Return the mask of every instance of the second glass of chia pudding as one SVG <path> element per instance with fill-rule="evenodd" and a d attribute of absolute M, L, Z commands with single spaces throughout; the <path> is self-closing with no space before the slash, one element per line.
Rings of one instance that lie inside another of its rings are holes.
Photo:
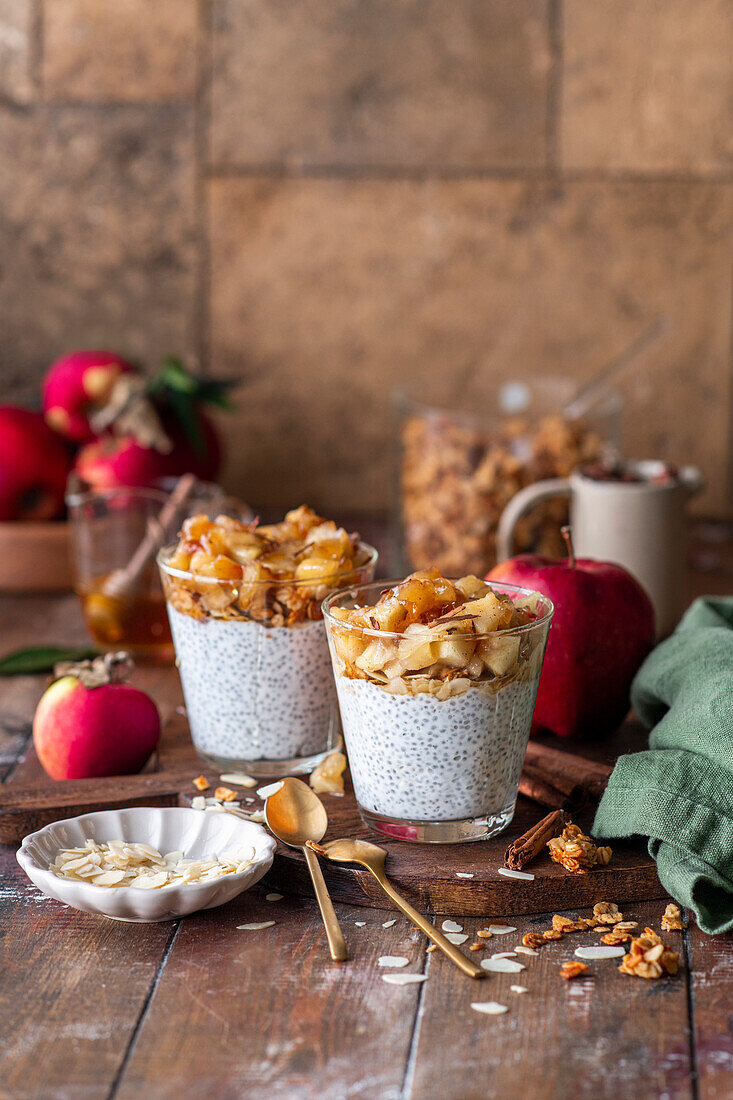
<path fill-rule="evenodd" d="M 243 770 L 256 777 L 309 772 L 342 742 L 339 712 L 321 609 L 322 600 L 333 591 L 373 579 L 377 551 L 304 506 L 289 512 L 281 523 L 271 525 L 245 524 L 225 516 L 195 516 L 185 521 L 178 543 L 161 549 L 158 560 L 193 743 L 202 760 L 222 770 Z"/>
<path fill-rule="evenodd" d="M 540 593 L 506 584 L 487 583 L 472 575 L 451 581 L 434 569 L 412 574 L 405 581 L 364 585 L 334 594 L 325 601 L 324 610 L 353 785 L 362 818 L 370 827 L 393 838 L 433 843 L 479 840 L 503 831 L 512 819 L 554 605 Z"/>

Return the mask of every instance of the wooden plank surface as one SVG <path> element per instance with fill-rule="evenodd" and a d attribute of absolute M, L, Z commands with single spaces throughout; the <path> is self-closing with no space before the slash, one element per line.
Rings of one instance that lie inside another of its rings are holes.
<path fill-rule="evenodd" d="M 685 936 L 690 970 L 690 994 L 692 1035 L 699 1096 L 701 1100 L 719 1100 L 733 1096 L 733 933 L 716 937 L 707 936 L 692 922 Z"/>
<path fill-rule="evenodd" d="M 325 936 L 311 904 L 293 897 L 267 903 L 259 887 L 220 911 L 195 915 L 183 922 L 146 1015 L 117 1095 L 118 1100 L 136 1100 L 145 1095 L 172 1099 L 188 1093 L 194 1081 L 196 1097 L 219 1100 L 245 1096 L 273 1100 L 344 1098 L 351 1100 L 397 1100 L 401 1095 L 420 986 L 397 987 L 385 984 L 377 960 L 381 954 L 403 955 L 413 960 L 408 970 L 421 970 L 425 959 L 425 938 L 401 916 L 389 930 L 381 927 L 388 914 L 337 905 L 337 911 L 352 957 L 347 964 L 332 963 L 328 955 Z M 237 930 L 236 924 L 273 920 L 276 926 L 258 931 Z"/>
<path fill-rule="evenodd" d="M 412 1064 L 405 1094 L 406 1100 L 445 1100 L 445 1082 L 449 1082 L 450 1095 L 466 1100 L 484 1100 L 490 1097 L 522 1097 L 533 1100 L 611 1100 L 667 1096 L 676 1100 L 692 1097 L 687 1020 L 686 972 L 656 983 L 619 974 L 619 958 L 591 961 L 588 975 L 568 982 L 559 977 L 560 962 L 573 958 L 576 946 L 599 942 L 599 934 L 590 931 L 572 934 L 542 948 L 536 957 L 516 956 L 527 968 L 519 974 L 493 974 L 480 986 L 471 987 L 436 953 L 430 954 L 420 1008 Z M 516 919 L 517 933 L 493 938 L 484 954 L 513 949 L 524 932 L 549 928 L 550 921 L 546 917 Z M 624 917 L 658 929 L 664 902 L 623 906 Z M 510 1009 L 502 1016 L 483 1016 L 469 1008 L 472 1001 L 497 1001 Z M 464 921 L 465 931 L 475 931 L 476 920 Z M 528 988 L 524 995 L 510 991 L 513 984 Z"/>
<path fill-rule="evenodd" d="M 108 1096 L 163 958 L 174 924 L 133 925 L 107 920 L 73 910 L 44 897 L 28 881 L 15 860 L 14 850 L 0 847 L 0 927 L 2 934 L 0 941 L 0 1095 L 17 1100 L 97 1100 Z"/>

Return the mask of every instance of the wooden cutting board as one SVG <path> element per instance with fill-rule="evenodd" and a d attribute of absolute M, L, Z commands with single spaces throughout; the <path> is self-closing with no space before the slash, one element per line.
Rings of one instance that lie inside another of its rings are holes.
<path fill-rule="evenodd" d="M 616 844 L 611 864 L 582 875 L 571 875 L 544 855 L 527 868 L 536 875 L 532 882 L 504 878 L 498 873 L 507 844 L 544 816 L 545 810 L 520 796 L 514 821 L 506 832 L 488 841 L 455 845 L 418 845 L 380 837 L 365 826 L 360 818 L 349 782 L 344 796 L 325 795 L 323 799 L 330 819 L 326 840 L 345 836 L 367 838 L 388 850 L 387 872 L 398 890 L 426 913 L 489 916 L 584 908 L 599 900 L 622 902 L 660 898 L 666 896 L 644 845 Z M 0 788 L 0 842 L 17 844 L 23 836 L 49 822 L 89 811 L 131 805 L 188 805 L 197 792 L 191 780 L 203 771 L 211 783 L 210 795 L 219 781 L 218 775 L 203 767 L 193 752 L 184 722 L 177 722 L 175 736 L 168 735 L 159 770 L 140 775 L 58 783 L 9 784 Z M 391 910 L 391 906 L 368 871 L 323 861 L 324 874 L 333 900 Z M 314 896 L 302 854 L 278 844 L 273 866 L 265 881 L 273 890 L 310 897 Z M 244 809 L 262 809 L 255 790 L 242 790 Z M 588 826 L 593 810 L 578 818 L 578 824 Z"/>

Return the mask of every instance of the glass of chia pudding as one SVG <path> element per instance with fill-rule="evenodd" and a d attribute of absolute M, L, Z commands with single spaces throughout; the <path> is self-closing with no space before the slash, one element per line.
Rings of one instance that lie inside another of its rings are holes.
<path fill-rule="evenodd" d="M 331 595 L 323 604 L 354 791 L 363 820 L 373 829 L 395 838 L 440 844 L 483 839 L 503 830 L 512 820 L 554 605 L 542 594 L 507 584 L 489 584 L 471 575 L 452 581 L 433 569 L 412 574 L 405 581 L 362 585 Z"/>
<path fill-rule="evenodd" d="M 371 547 L 304 506 L 288 513 L 282 522 L 272 525 L 246 524 L 225 516 L 194 516 L 184 523 L 178 543 L 165 548 L 157 555 L 194 747 L 206 762 L 223 770 L 243 770 L 256 777 L 309 772 L 342 742 L 339 712 L 321 609 L 322 600 L 333 591 L 372 580 L 378 553 Z"/>

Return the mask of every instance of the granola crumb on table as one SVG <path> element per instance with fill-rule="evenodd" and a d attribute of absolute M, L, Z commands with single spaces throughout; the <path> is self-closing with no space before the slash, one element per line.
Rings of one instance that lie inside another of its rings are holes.
<path fill-rule="evenodd" d="M 679 966 L 679 954 L 671 950 L 651 928 L 646 928 L 641 936 L 632 939 L 630 949 L 623 959 L 619 969 L 622 973 L 646 979 L 659 979 L 665 974 L 672 975 L 677 973 Z"/>
<path fill-rule="evenodd" d="M 562 963 L 560 969 L 561 977 L 566 980 L 570 980 L 580 976 L 589 971 L 589 966 L 581 961 L 571 960 Z"/>

